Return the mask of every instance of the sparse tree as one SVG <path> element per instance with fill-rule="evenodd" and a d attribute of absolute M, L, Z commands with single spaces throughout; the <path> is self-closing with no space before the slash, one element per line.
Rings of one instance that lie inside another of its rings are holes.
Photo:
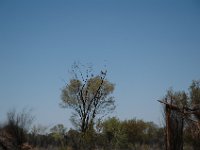
<path fill-rule="evenodd" d="M 190 121 L 188 125 L 187 126 L 186 130 L 188 138 L 190 139 L 190 143 L 191 143 L 194 150 L 198 150 L 200 146 L 200 80 L 193 80 L 189 88 L 190 104 L 190 105 L 192 112 L 190 118 L 195 121 Z"/>
<path fill-rule="evenodd" d="M 33 125 L 33 126 L 29 134 L 29 143 L 34 146 L 40 146 L 42 142 L 42 137 L 47 134 L 46 132 L 48 128 L 49 127 L 39 124 L 37 125 Z"/>
<path fill-rule="evenodd" d="M 183 116 L 184 109 L 187 107 L 188 103 L 188 98 L 186 93 L 184 92 L 175 92 L 171 89 L 169 90 L 168 90 L 166 95 L 163 100 L 167 105 L 165 105 L 164 110 L 165 117 L 164 115 L 165 121 L 165 142 L 166 150 L 182 150 L 183 148 L 183 131 L 185 122 L 184 117 L 186 117 L 187 116 Z"/>
<path fill-rule="evenodd" d="M 123 127 L 122 123 L 118 118 L 114 117 L 110 118 L 109 118 L 103 122 L 103 132 L 102 132 L 105 138 L 105 139 L 104 143 L 105 147 L 106 150 L 115 149 L 123 149 L 128 147 L 126 147 L 127 143 L 127 137 L 124 131 L 125 131 Z"/>
<path fill-rule="evenodd" d="M 62 98 L 61 106 L 64 108 L 71 108 L 73 111 L 71 118 L 72 123 L 79 128 L 82 133 L 86 133 L 89 128 L 95 124 L 97 120 L 111 112 L 115 109 L 114 99 L 111 95 L 114 90 L 114 84 L 108 81 L 106 78 L 107 71 L 101 71 L 99 75 L 93 75 L 91 67 L 87 67 L 86 69 L 85 76 L 81 70 L 81 66 L 75 63 L 72 67 L 72 72 L 74 76 L 72 78 L 66 86 L 62 89 L 61 100 Z"/>
<path fill-rule="evenodd" d="M 59 145 L 64 146 L 64 141 L 66 130 L 66 129 L 63 124 L 58 124 L 56 125 L 50 129 L 51 134 L 58 146 Z"/>
<path fill-rule="evenodd" d="M 198 113 L 194 114 L 194 117 L 193 115 L 194 119 L 200 121 L 200 114 L 199 116 L 200 112 L 200 80 L 196 80 L 192 81 L 192 83 L 189 88 L 190 102 L 191 108 L 192 108 Z"/>
<path fill-rule="evenodd" d="M 2 128 L 0 132 L 1 133 L 3 133 L 3 137 L 2 137 L 7 144 L 5 144 L 8 150 L 10 146 L 12 150 L 13 149 L 19 150 L 23 149 L 24 145 L 23 145 L 26 141 L 27 143 L 27 134 L 30 126 L 33 120 L 33 117 L 30 112 L 25 109 L 21 112 L 19 112 L 19 113 L 14 110 L 8 112 L 7 115 L 7 122 Z M 2 134 L 0 135 L 1 137 L 2 135 Z"/>

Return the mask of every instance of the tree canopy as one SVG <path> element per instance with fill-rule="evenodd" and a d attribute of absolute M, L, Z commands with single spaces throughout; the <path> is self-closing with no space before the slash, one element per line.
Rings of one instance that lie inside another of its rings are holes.
<path fill-rule="evenodd" d="M 87 67 L 85 77 L 84 77 L 79 65 L 75 65 L 72 67 L 72 71 L 74 75 L 74 76 L 65 86 L 62 90 L 61 97 L 62 100 L 61 105 L 64 108 L 71 108 L 73 111 L 71 118 L 72 123 L 76 126 L 82 131 L 80 132 L 86 132 L 89 127 L 94 125 L 97 120 L 111 112 L 115 109 L 115 102 L 114 98 L 111 94 L 113 93 L 114 89 L 114 84 L 110 82 L 106 79 L 107 71 L 101 71 L 100 74 L 94 76 L 89 66 L 88 69 Z"/>

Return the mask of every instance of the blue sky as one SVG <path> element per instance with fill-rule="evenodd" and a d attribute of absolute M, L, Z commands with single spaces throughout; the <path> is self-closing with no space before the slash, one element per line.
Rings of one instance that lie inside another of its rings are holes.
<path fill-rule="evenodd" d="M 0 116 L 1 120 L 5 119 L 6 112 L 14 107 L 19 110 L 25 107 L 33 108 L 33 113 L 36 117 L 35 123 L 47 125 L 62 123 L 69 127 L 70 126 L 70 111 L 59 108 L 60 97 L 61 89 L 70 78 L 69 70 L 74 61 L 79 61 L 84 64 L 87 63 L 92 63 L 96 72 L 103 68 L 106 63 L 108 71 L 108 80 L 116 84 L 116 88 L 114 94 L 117 106 L 116 111 L 112 114 L 117 116 L 121 119 L 130 119 L 134 117 L 148 121 L 153 121 L 160 125 L 161 121 L 161 106 L 156 100 L 162 98 L 165 94 L 166 90 L 172 87 L 176 90 L 187 90 L 192 80 L 200 79 L 200 71 L 199 67 L 200 61 L 200 2 L 197 0 L 179 0 L 175 1 L 169 0 L 122 0 L 100 0 L 82 1 L 74 0 L 64 1 L 46 0 L 14 1 L 0 0 Z"/>

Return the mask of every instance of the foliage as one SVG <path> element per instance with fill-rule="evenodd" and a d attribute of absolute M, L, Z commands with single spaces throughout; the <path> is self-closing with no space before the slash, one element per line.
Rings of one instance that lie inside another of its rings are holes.
<path fill-rule="evenodd" d="M 190 118 L 195 121 L 188 120 L 185 130 L 185 138 L 187 143 L 191 144 L 194 150 L 195 150 L 199 149 L 200 145 L 200 80 L 193 80 L 189 88 L 189 102 L 190 106 L 195 113 L 191 114 Z"/>
<path fill-rule="evenodd" d="M 183 112 L 185 107 L 187 107 L 188 103 L 188 98 L 186 93 L 184 92 L 174 92 L 172 89 L 168 90 L 166 96 L 162 100 L 171 105 L 173 105 L 177 107 L 177 109 L 175 109 L 171 109 L 171 107 L 167 105 L 164 107 L 165 119 L 165 131 L 166 149 L 179 150 L 183 149 L 183 138 L 184 120 L 185 122 L 182 112 Z M 177 111 L 178 108 L 181 111 Z"/>
<path fill-rule="evenodd" d="M 198 113 L 194 115 L 195 119 L 199 120 L 200 122 L 200 114 L 199 116 L 200 110 L 200 80 L 196 81 L 194 80 L 189 88 L 190 102 L 190 104 L 192 108 L 197 110 Z"/>
<path fill-rule="evenodd" d="M 65 138 L 66 129 L 63 124 L 58 124 L 56 125 L 50 129 L 51 135 L 57 144 L 57 145 L 61 145 L 64 146 Z"/>
<path fill-rule="evenodd" d="M 159 127 L 152 122 L 144 122 L 143 120 L 139 120 L 135 119 L 120 121 L 118 118 L 114 117 L 108 119 L 103 122 L 103 129 L 102 133 L 104 137 L 104 148 L 111 149 L 137 149 L 143 145 L 148 145 L 152 147 L 156 145 L 161 148 L 163 144 L 163 140 L 161 140 L 163 136 L 162 131 Z"/>
<path fill-rule="evenodd" d="M 66 130 L 66 129 L 63 124 L 58 124 L 56 125 L 50 129 L 50 133 L 51 132 L 53 137 L 57 140 L 59 140 L 63 138 L 65 134 Z"/>
<path fill-rule="evenodd" d="M 191 144 L 193 149 L 199 149 L 200 143 L 200 112 L 200 81 L 196 80 L 198 81 L 193 80 L 189 88 L 189 92 L 180 91 L 176 92 L 172 91 L 174 90 L 169 90 L 163 100 L 167 103 L 171 105 L 172 106 L 165 106 L 164 108 L 166 119 L 165 117 L 166 127 L 165 133 L 166 137 L 166 142 L 167 149 L 183 149 L 183 145 L 187 146 Z M 173 109 L 172 107 L 173 104 Z"/>
<path fill-rule="evenodd" d="M 79 66 L 75 64 L 72 68 L 72 72 L 74 73 L 74 76 L 70 81 L 62 90 L 61 99 L 62 99 L 61 106 L 65 108 L 70 108 L 73 110 L 73 114 L 71 118 L 71 120 L 75 126 L 76 126 L 84 133 L 88 130 L 90 125 L 94 125 L 96 121 L 107 114 L 111 112 L 115 109 L 114 100 L 115 99 L 111 96 L 111 94 L 114 90 L 114 84 L 105 79 L 107 72 L 105 71 L 100 71 L 102 72 L 98 75 L 94 76 L 91 72 L 90 68 L 86 70 L 86 77 L 83 77 L 83 73 L 79 70 L 81 70 Z M 80 74 L 79 78 L 78 74 Z"/>
<path fill-rule="evenodd" d="M 120 147 L 124 148 L 123 147 L 126 142 L 126 136 L 124 131 L 123 128 L 122 124 L 119 119 L 118 119 L 114 117 L 112 118 L 110 118 L 105 121 L 104 120 L 103 127 L 103 134 L 105 137 L 107 143 L 108 149 L 120 148 Z"/>

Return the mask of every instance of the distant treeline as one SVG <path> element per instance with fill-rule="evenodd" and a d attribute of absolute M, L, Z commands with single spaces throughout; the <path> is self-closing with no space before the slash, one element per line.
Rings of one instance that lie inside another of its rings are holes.
<path fill-rule="evenodd" d="M 116 117 L 108 118 L 94 127 L 89 128 L 86 133 L 82 133 L 79 129 L 70 129 L 68 130 L 61 124 L 56 125 L 47 132 L 47 128 L 41 125 L 36 126 L 31 124 L 33 119 L 30 113 L 26 111 L 23 111 L 19 113 L 15 111 L 10 111 L 12 112 L 8 112 L 7 121 L 1 123 L 0 130 L 0 150 L 20 150 L 31 149 L 38 150 L 42 149 L 55 150 L 109 150 L 113 149 L 118 150 L 142 150 L 146 149 L 151 150 L 156 150 L 165 149 L 165 127 L 160 127 L 152 122 L 146 122 L 142 120 L 136 119 L 124 120 L 120 120 Z M 186 128 L 183 130 L 184 134 L 184 147 L 191 148 L 197 140 L 193 138 L 191 132 Z"/>
<path fill-rule="evenodd" d="M 83 134 L 81 131 L 74 129 L 65 130 L 67 129 L 61 124 L 56 125 L 49 130 L 49 132 L 45 132 L 46 128 L 43 126 L 31 126 L 32 120 L 33 119 L 30 113 L 26 111 L 23 111 L 19 113 L 15 111 L 10 111 L 7 116 L 7 121 L 1 124 L 0 131 L 0 149 L 7 150 L 18 150 L 31 148 L 34 149 L 54 149 L 77 150 L 93 150 L 100 149 L 104 150 L 119 149 L 143 149 L 147 148 L 158 149 L 163 149 L 164 141 L 163 128 L 158 127 L 157 125 L 152 122 L 146 122 L 142 120 L 133 119 L 127 120 L 122 121 L 115 117 L 106 119 L 106 120 L 96 125 L 95 128 L 89 128 L 86 133 Z"/>

